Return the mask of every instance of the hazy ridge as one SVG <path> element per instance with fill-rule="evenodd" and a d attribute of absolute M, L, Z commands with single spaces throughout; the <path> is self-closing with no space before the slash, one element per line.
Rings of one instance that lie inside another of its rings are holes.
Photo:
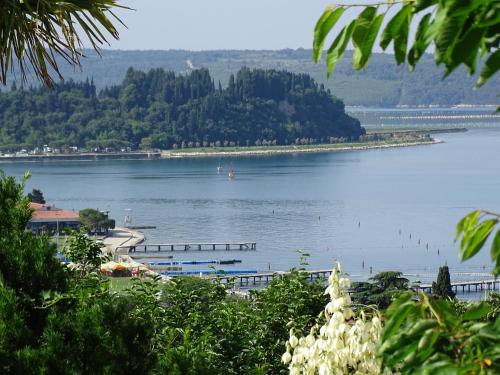
<path fill-rule="evenodd" d="M 444 81 L 442 79 L 442 70 L 436 67 L 431 55 L 424 56 L 421 63 L 412 74 L 406 66 L 396 66 L 392 55 L 378 53 L 374 55 L 367 70 L 358 72 L 352 70 L 350 53 L 339 63 L 332 77 L 327 81 L 325 74 L 325 64 L 313 64 L 310 50 L 301 49 L 295 50 L 288 49 L 275 51 L 241 51 L 235 50 L 201 51 L 170 50 L 166 51 L 134 51 L 102 50 L 102 58 L 88 50 L 81 69 L 75 69 L 62 64 L 62 74 L 67 79 L 82 80 L 92 76 L 98 89 L 114 84 L 120 83 L 129 67 L 142 70 L 161 68 L 179 73 L 188 71 L 194 68 L 208 68 L 216 83 L 220 81 L 223 86 L 227 85 L 230 74 L 234 74 L 242 67 L 273 69 L 283 69 L 298 73 L 307 73 L 331 90 L 333 94 L 342 99 L 346 105 L 356 105 L 389 107 L 400 105 L 423 105 L 498 104 L 498 87 L 500 87 L 500 77 L 493 77 L 481 90 L 474 90 L 474 78 L 469 77 L 464 69 L 459 69 Z"/>

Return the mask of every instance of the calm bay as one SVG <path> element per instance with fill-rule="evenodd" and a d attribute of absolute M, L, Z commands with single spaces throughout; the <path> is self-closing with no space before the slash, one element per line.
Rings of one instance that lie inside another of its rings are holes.
<path fill-rule="evenodd" d="M 89 206 L 105 210 L 122 226 L 126 208 L 131 210 L 136 225 L 155 225 L 157 229 L 144 231 L 149 243 L 257 241 L 257 252 L 194 252 L 175 254 L 175 260 L 242 259 L 242 264 L 227 267 L 261 270 L 286 270 L 299 264 L 299 249 L 309 253 L 308 268 L 323 269 L 331 267 L 336 258 L 356 280 L 384 270 L 401 270 L 416 280 L 426 281 L 434 279 L 439 266 L 449 264 L 453 280 L 481 278 L 490 270 L 488 250 L 462 265 L 457 259 L 457 246 L 453 242 L 455 225 L 464 214 L 476 208 L 500 211 L 500 176 L 498 164 L 500 160 L 500 128 L 491 125 L 487 127 L 474 127 L 464 133 L 435 134 L 444 144 L 379 150 L 221 159 L 222 172 L 217 174 L 218 158 L 190 159 L 68 162 L 2 163 L 0 168 L 10 175 L 21 176 L 26 169 L 33 173 L 26 190 L 40 187 L 49 203 L 61 208 L 78 210 Z M 229 181 L 227 174 L 230 160 L 234 163 L 236 178 Z"/>

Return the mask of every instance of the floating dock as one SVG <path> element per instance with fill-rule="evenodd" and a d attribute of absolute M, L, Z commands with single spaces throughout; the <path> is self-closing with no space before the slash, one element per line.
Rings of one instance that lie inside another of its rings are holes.
<path fill-rule="evenodd" d="M 246 274 L 253 275 L 257 273 L 257 270 L 227 270 L 223 271 L 209 270 L 185 270 L 181 271 L 172 271 L 160 272 L 161 274 L 169 276 L 199 276 L 199 275 L 207 277 L 208 276 L 212 278 L 222 278 L 227 277 L 231 278 L 232 277 L 227 275 L 233 275 L 233 277 L 241 277 Z"/>

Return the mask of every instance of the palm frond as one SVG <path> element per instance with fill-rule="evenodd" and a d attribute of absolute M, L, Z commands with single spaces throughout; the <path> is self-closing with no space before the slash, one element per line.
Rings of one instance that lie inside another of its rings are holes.
<path fill-rule="evenodd" d="M 119 34 L 113 22 L 123 23 L 112 11 L 117 8 L 130 9 L 118 4 L 117 0 L 2 0 L 0 4 L 0 80 L 5 86 L 9 74 L 14 72 L 16 66 L 19 70 L 21 79 L 26 81 L 27 73 L 31 68 L 35 76 L 47 86 L 52 86 L 54 82 L 54 75 L 62 78 L 56 57 L 58 56 L 71 65 L 80 65 L 81 51 L 83 47 L 82 38 L 85 37 L 95 51 L 99 52 L 100 47 L 105 44 L 109 45 L 108 38 L 119 39 Z"/>

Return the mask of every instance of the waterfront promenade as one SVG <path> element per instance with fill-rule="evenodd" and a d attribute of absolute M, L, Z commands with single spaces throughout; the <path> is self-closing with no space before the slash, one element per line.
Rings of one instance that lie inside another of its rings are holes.
<path fill-rule="evenodd" d="M 117 227 L 114 229 L 109 231 L 109 235 L 103 239 L 103 243 L 106 248 L 106 251 L 114 257 L 116 258 L 119 255 L 124 255 L 128 254 L 127 250 L 122 252 L 121 247 L 126 246 L 134 246 L 141 243 L 146 239 L 143 233 L 139 231 L 127 228 L 121 227 Z"/>

